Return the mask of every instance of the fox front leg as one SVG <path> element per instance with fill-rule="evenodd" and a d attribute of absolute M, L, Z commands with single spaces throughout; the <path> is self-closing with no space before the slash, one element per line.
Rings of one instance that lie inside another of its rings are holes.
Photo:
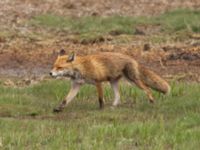
<path fill-rule="evenodd" d="M 98 94 L 99 104 L 101 110 L 104 106 L 103 93 L 102 84 L 100 83 L 96 83 L 96 86 Z"/>
<path fill-rule="evenodd" d="M 112 88 L 114 92 L 114 101 L 112 105 L 114 106 L 118 106 L 120 103 L 120 96 L 119 89 L 118 80 L 114 81 L 111 81 L 110 83 Z"/>
<path fill-rule="evenodd" d="M 55 107 L 53 111 L 56 112 L 61 112 L 68 104 L 69 103 L 72 101 L 77 94 L 81 86 L 81 84 L 74 82 L 72 82 L 71 88 L 68 94 L 65 98 L 61 103 L 62 104 L 59 104 L 56 108 Z"/>

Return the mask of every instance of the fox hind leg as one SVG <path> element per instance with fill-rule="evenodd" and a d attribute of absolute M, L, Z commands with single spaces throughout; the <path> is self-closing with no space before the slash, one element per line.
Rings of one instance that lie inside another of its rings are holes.
<path fill-rule="evenodd" d="M 133 81 L 140 89 L 144 90 L 145 93 L 148 97 L 150 102 L 153 103 L 154 103 L 154 98 L 153 98 L 151 90 L 139 79 L 137 79 Z M 131 82 L 132 82 L 132 81 L 131 80 Z"/>
<path fill-rule="evenodd" d="M 129 82 L 134 83 L 136 83 L 134 84 L 140 88 L 140 89 L 144 90 L 145 94 L 147 95 L 150 102 L 150 103 L 154 103 L 154 98 L 153 98 L 151 90 L 141 81 L 142 80 L 138 78 L 140 77 L 134 77 L 136 76 L 133 77 L 129 75 L 131 74 L 127 75 L 126 74 L 126 78 Z"/>
<path fill-rule="evenodd" d="M 144 84 L 140 78 L 139 73 L 140 75 L 138 68 L 138 66 L 134 66 L 134 64 L 130 65 L 127 65 L 127 66 L 124 71 L 124 75 L 129 82 L 132 83 L 136 83 L 134 84 L 140 88 L 140 89 L 144 90 L 145 94 L 147 95 L 150 102 L 153 103 L 154 101 L 154 99 L 151 92 L 150 88 L 146 85 Z"/>

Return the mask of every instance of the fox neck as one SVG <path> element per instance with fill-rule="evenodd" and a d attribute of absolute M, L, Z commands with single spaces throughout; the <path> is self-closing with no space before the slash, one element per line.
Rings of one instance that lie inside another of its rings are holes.
<path fill-rule="evenodd" d="M 70 79 L 77 83 L 81 84 L 86 83 L 91 84 L 95 84 L 95 80 L 90 79 L 82 75 L 80 71 L 76 69 L 74 70 L 68 71 L 70 70 L 63 71 L 63 76 L 65 77 L 67 77 L 72 78 Z"/>
<path fill-rule="evenodd" d="M 80 72 L 81 71 L 75 70 L 69 70 L 71 71 L 67 70 L 65 71 L 64 69 L 63 74 L 63 76 L 68 77 L 70 77 L 72 79 L 82 78 L 82 76 Z"/>

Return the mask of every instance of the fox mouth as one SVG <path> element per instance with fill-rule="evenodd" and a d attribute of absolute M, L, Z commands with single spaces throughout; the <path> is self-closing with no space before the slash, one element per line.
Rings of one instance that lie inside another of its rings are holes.
<path fill-rule="evenodd" d="M 56 71 L 51 71 L 49 74 L 51 77 L 56 78 L 60 76 L 63 76 L 63 73 L 59 71 L 58 72 Z"/>
<path fill-rule="evenodd" d="M 67 77 L 74 78 L 75 76 L 73 71 L 67 71 L 63 70 L 61 71 L 52 71 L 49 73 L 51 77 L 55 78 L 60 77 Z"/>
<path fill-rule="evenodd" d="M 70 70 L 64 70 L 60 71 L 52 71 L 50 72 L 50 76 L 54 78 L 65 77 L 73 79 L 83 79 L 83 77 L 79 71 L 77 70 L 72 70 L 74 71 Z"/>

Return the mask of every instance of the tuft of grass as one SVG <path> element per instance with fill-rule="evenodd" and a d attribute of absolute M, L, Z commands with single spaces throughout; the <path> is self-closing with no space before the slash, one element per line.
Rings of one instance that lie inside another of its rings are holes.
<path fill-rule="evenodd" d="M 70 86 L 68 81 L 59 80 L 43 81 L 37 85 L 21 88 L 8 88 L 0 85 L 0 149 L 90 149 L 150 149 L 198 149 L 200 145 L 199 143 L 200 133 L 200 120 L 199 116 L 200 110 L 200 84 L 191 83 L 193 84 L 175 82 L 171 83 L 172 91 L 170 95 L 165 96 L 153 91 L 156 103 L 152 105 L 148 102 L 146 97 L 143 92 L 139 89 L 123 83 L 120 84 L 120 88 L 122 104 L 118 107 L 114 109 L 110 109 L 113 99 L 113 93 L 110 87 L 106 83 L 104 86 L 104 95 L 106 104 L 104 110 L 99 110 L 98 105 L 98 101 L 95 87 L 88 85 L 83 86 L 77 96 L 62 113 L 56 114 L 52 114 L 52 109 L 62 100 L 69 90 Z"/>
<path fill-rule="evenodd" d="M 167 32 L 176 32 L 185 30 L 188 31 L 196 32 L 200 32 L 200 11 L 198 10 L 178 9 L 180 10 L 176 10 L 169 12 L 165 13 L 161 15 L 157 18 L 156 18 L 159 23 L 161 23 L 163 28 L 162 29 Z"/>
<path fill-rule="evenodd" d="M 0 40 L 5 42 L 7 39 L 13 37 L 11 36 L 15 36 L 14 35 L 13 31 L 5 31 L 5 29 L 3 30 L 4 29 L 0 29 Z"/>

